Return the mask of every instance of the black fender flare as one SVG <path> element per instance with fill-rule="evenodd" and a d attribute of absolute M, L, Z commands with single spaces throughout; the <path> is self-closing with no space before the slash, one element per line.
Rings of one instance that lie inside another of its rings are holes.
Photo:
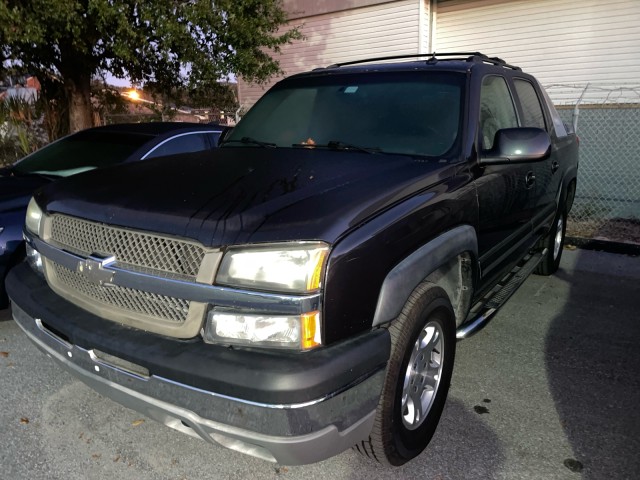
<path fill-rule="evenodd" d="M 445 232 L 427 243 L 402 260 L 388 273 L 383 282 L 377 303 L 372 325 L 374 327 L 390 322 L 398 316 L 409 297 L 415 288 L 432 273 L 464 252 L 469 252 L 474 260 L 478 258 L 478 243 L 475 229 L 469 225 L 461 225 Z"/>

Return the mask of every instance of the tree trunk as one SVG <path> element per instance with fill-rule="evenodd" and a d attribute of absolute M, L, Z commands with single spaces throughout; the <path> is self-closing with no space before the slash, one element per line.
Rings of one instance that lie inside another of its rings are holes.
<path fill-rule="evenodd" d="M 77 78 L 65 78 L 65 87 L 68 93 L 69 103 L 69 124 L 70 134 L 93 126 L 93 112 L 91 100 L 90 76 L 81 76 Z"/>

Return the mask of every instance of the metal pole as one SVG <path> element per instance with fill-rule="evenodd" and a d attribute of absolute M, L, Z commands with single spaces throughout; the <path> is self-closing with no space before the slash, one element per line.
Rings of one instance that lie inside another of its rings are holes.
<path fill-rule="evenodd" d="M 577 135 L 578 129 L 579 106 L 590 84 L 591 83 L 587 83 L 578 100 L 574 108 L 573 115 L 573 130 Z"/>

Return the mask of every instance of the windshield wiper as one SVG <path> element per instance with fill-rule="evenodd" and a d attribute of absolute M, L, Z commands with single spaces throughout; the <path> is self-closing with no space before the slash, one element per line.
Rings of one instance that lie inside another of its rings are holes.
<path fill-rule="evenodd" d="M 220 144 L 223 145 L 230 143 L 235 143 L 250 144 L 257 145 L 263 147 L 267 147 L 274 148 L 278 146 L 275 143 L 265 142 L 249 137 L 243 137 L 238 140 L 225 140 Z"/>
<path fill-rule="evenodd" d="M 305 143 L 293 144 L 292 147 L 309 148 L 327 148 L 325 149 L 344 151 L 354 150 L 372 154 L 380 153 L 381 149 L 378 147 L 365 147 L 341 141 L 335 140 L 331 140 L 326 145 L 320 144 L 309 144 Z"/>

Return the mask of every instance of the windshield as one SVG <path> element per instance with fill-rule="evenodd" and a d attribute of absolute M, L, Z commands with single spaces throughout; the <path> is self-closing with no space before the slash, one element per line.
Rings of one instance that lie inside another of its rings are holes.
<path fill-rule="evenodd" d="M 153 136 L 120 132 L 98 131 L 82 131 L 64 138 L 46 146 L 25 158 L 13 167 L 12 171 L 17 174 L 37 174 L 59 176 L 67 176 L 91 169 L 115 165 L 124 161 L 141 146 L 153 138 Z"/>
<path fill-rule="evenodd" d="M 459 148 L 464 75 L 457 73 L 438 73 L 422 71 L 332 75 L 296 78 L 283 81 L 264 95 L 239 123 L 225 141 L 225 146 L 241 146 L 328 148 L 427 156 L 454 156 Z"/>

